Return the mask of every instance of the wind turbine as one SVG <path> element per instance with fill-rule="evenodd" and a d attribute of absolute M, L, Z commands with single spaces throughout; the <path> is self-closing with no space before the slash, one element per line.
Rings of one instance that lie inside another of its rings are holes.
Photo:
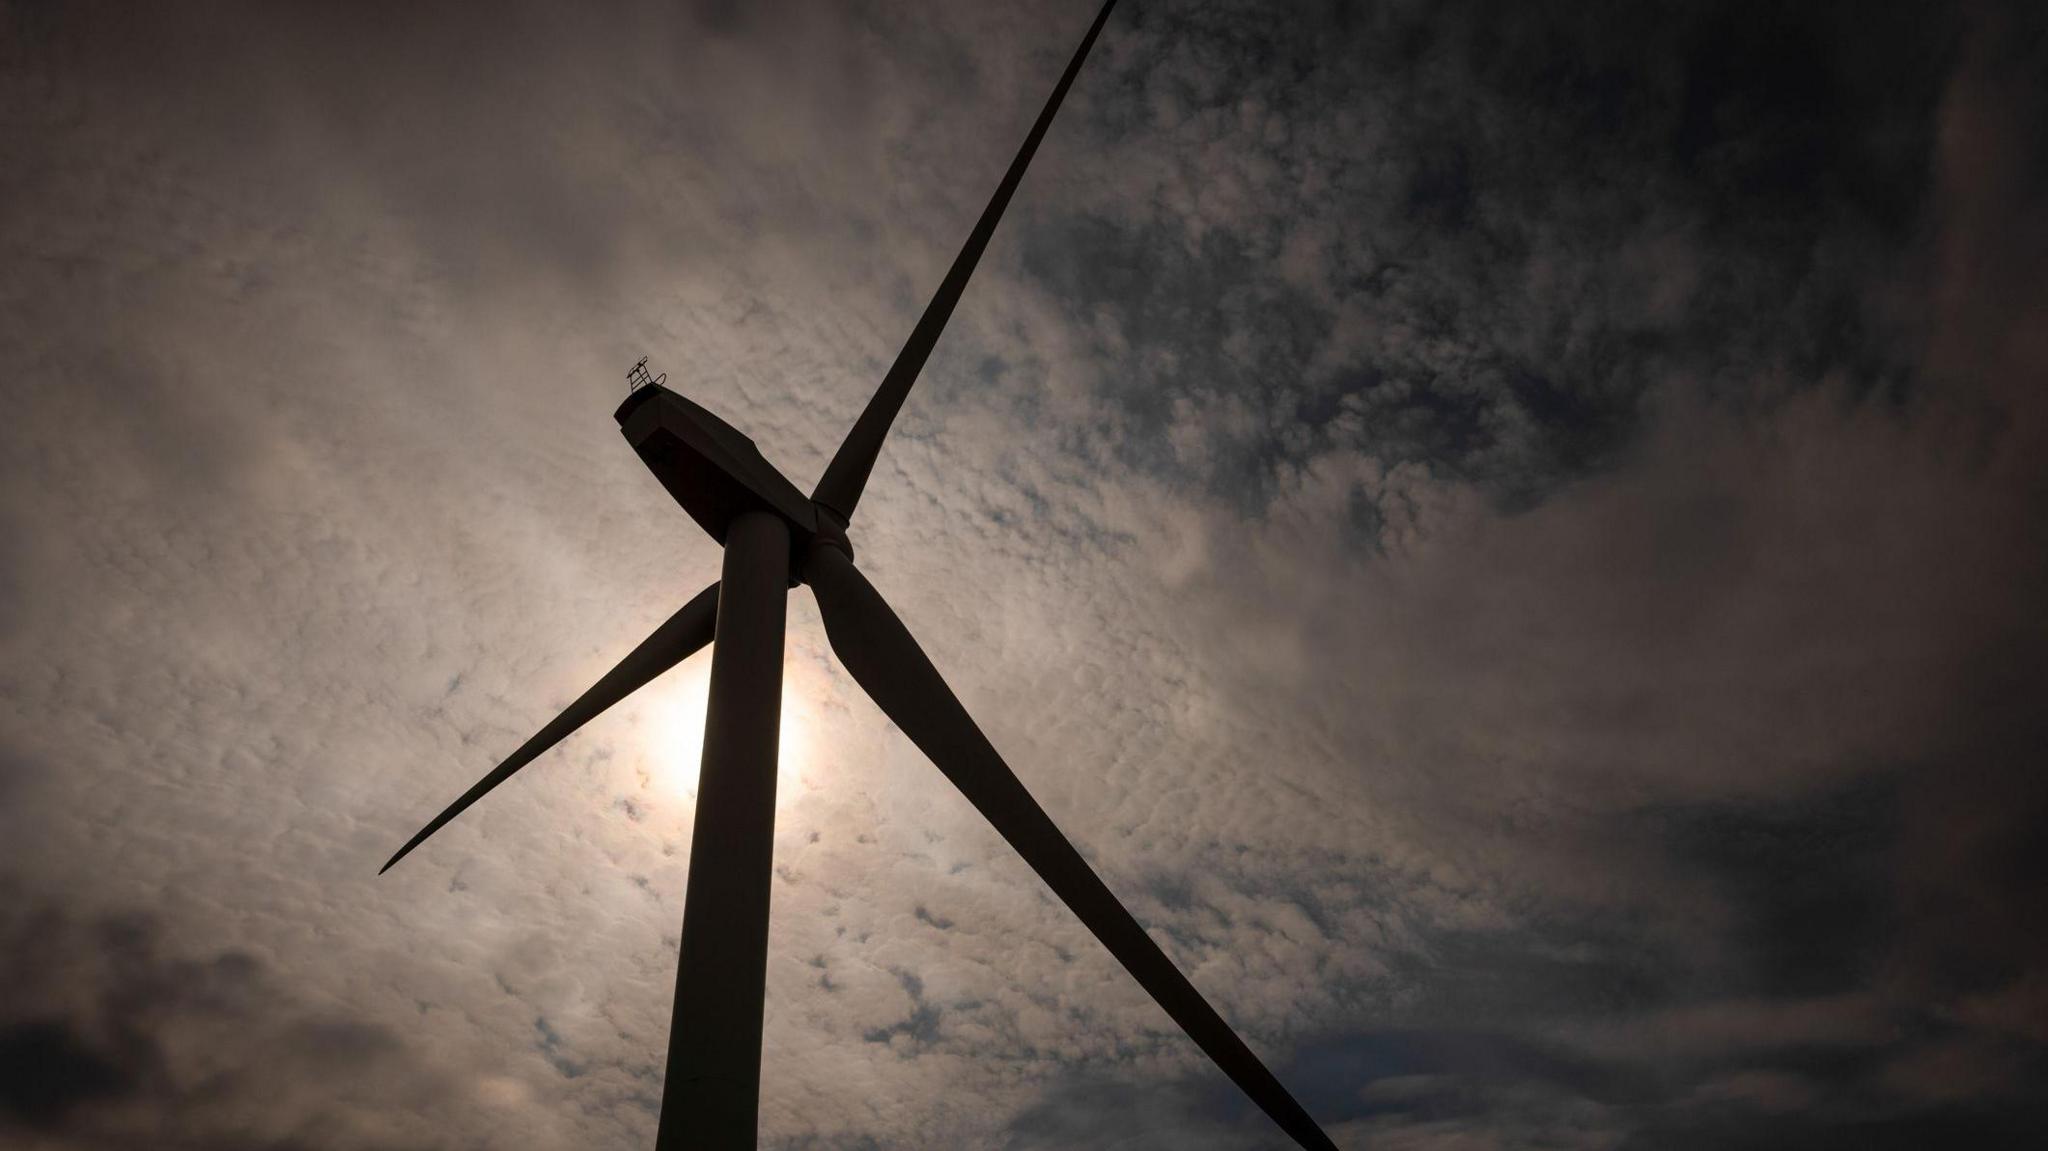
<path fill-rule="evenodd" d="M 634 370 L 635 387 L 615 415 L 627 440 L 677 502 L 724 548 L 720 580 L 689 601 L 577 700 L 417 833 L 379 871 L 386 871 L 451 819 L 582 725 L 715 639 L 657 1150 L 753 1148 L 756 1136 L 786 595 L 801 581 L 815 593 L 830 646 L 855 681 L 966 797 L 1210 1058 L 1302 1147 L 1335 1150 L 1327 1136 L 1146 934 L 1008 768 L 884 599 L 854 565 L 847 528 L 890 426 L 943 330 L 1004 210 L 1114 5 L 1108 0 L 1095 19 L 940 287 L 808 500 L 762 456 L 751 440 L 705 409 Z"/>

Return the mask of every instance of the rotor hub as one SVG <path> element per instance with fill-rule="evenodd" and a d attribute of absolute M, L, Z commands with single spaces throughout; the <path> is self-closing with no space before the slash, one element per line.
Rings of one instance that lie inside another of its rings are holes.
<path fill-rule="evenodd" d="M 814 505 L 816 509 L 816 528 L 805 547 L 795 557 L 791 580 L 791 587 L 799 582 L 798 575 L 808 564 L 812 551 L 820 547 L 830 548 L 839 552 L 850 561 L 854 558 L 854 548 L 849 539 L 847 525 L 840 520 L 837 514 L 822 505 Z"/>

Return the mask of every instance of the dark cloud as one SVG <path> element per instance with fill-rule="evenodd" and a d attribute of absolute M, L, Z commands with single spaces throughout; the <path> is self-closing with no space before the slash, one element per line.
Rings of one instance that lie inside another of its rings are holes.
<path fill-rule="evenodd" d="M 1867 984 L 1897 931 L 1898 842 L 1901 820 L 1896 787 L 1880 777 L 1864 775 L 1836 791 L 1779 803 L 1731 802 L 1690 805 L 1645 813 L 1672 857 L 1672 868 L 1725 909 L 1724 938 L 1739 969 L 1725 974 L 1736 990 L 1765 996 L 1804 997 L 1837 993 Z"/>
<path fill-rule="evenodd" d="M 0 1104 L 14 1121 L 30 1127 L 49 1127 L 80 1106 L 130 1091 L 131 1079 L 123 1069 L 93 1049 L 61 1021 L 42 1020 L 16 1023 L 0 1034 L 0 1074 L 4 1074 L 6 1086 L 0 1089 Z"/>
<path fill-rule="evenodd" d="M 1173 415 L 1207 417 L 1210 455 L 1181 462 L 1221 489 L 1269 495 L 1273 464 L 1334 446 L 1476 479 L 1520 501 L 1609 460 L 1637 425 L 1642 394 L 1675 374 L 1743 395 L 1774 374 L 1807 380 L 1853 368 L 1861 387 L 1901 387 L 1916 345 L 1879 288 L 1910 274 L 1921 257 L 1935 112 L 1959 30 L 1928 10 L 1871 18 L 1857 6 L 1810 6 L 1764 18 L 1719 5 L 1663 13 L 1641 5 L 1379 6 L 1363 19 L 1335 22 L 1311 5 L 1279 18 L 1262 6 L 1172 6 L 1138 15 L 1117 75 L 1124 99 L 1109 113 L 1129 173 L 1080 226 L 1050 222 L 1028 234 L 1026 263 L 1076 315 L 1114 335 L 1119 397 L 1137 423 L 1118 449 L 1157 458 Z"/>
<path fill-rule="evenodd" d="M 411 1106 L 449 1105 L 450 1084 L 386 1028 L 327 1012 L 298 998 L 291 981 L 248 952 L 232 949 L 185 956 L 167 951 L 160 922 L 146 914 L 81 915 L 13 893 L 0 932 L 0 1061 L 6 1072 L 0 1094 L 0 1127 L 49 1147 L 103 1147 L 144 1143 L 165 1147 L 324 1146 L 395 1148 L 439 1141 L 380 1117 L 381 1099 Z"/>

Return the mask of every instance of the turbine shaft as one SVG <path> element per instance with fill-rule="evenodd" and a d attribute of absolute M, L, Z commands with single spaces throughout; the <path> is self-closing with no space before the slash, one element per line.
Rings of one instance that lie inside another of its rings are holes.
<path fill-rule="evenodd" d="M 698 594 L 661 625 L 586 692 L 417 833 L 380 868 L 380 875 L 487 793 L 574 731 L 712 641 L 719 599 L 719 585 L 714 583 Z"/>
<path fill-rule="evenodd" d="M 1165 955 L 1103 883 L 1001 759 L 888 604 L 845 555 L 827 545 L 811 548 L 803 574 L 815 593 L 831 647 L 856 682 L 951 781 L 1210 1058 L 1291 1137 L 1304 1148 L 1335 1151 L 1329 1138 Z"/>
<path fill-rule="evenodd" d="M 768 945 L 779 728 L 791 536 L 783 520 L 762 511 L 737 516 L 726 539 L 704 738 L 656 1151 L 749 1151 L 756 1145 L 766 962 Z"/>
<path fill-rule="evenodd" d="M 893 420 L 941 335 L 1001 217 L 1066 94 L 1116 2 L 1106 0 L 959 254 L 875 393 L 834 456 L 813 493 L 813 500 L 837 516 L 842 524 L 849 523 Z"/>

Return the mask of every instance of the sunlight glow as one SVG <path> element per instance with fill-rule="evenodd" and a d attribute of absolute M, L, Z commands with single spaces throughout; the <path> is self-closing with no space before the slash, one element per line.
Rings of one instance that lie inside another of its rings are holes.
<path fill-rule="evenodd" d="M 644 751 L 650 786 L 673 798 L 694 800 L 699 781 L 710 676 L 710 659 L 694 660 L 652 687 L 646 711 L 646 740 Z M 786 674 L 779 731 L 778 809 L 789 804 L 804 786 L 810 766 L 809 703 L 799 686 Z"/>

